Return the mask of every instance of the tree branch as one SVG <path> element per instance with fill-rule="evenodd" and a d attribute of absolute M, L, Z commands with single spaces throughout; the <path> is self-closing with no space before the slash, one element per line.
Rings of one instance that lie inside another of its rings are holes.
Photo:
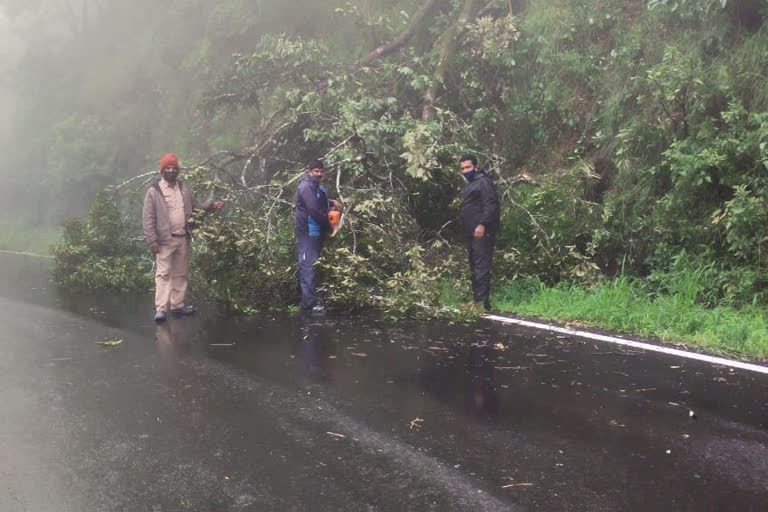
<path fill-rule="evenodd" d="M 497 0 L 489 0 L 486 4 L 485 6 L 480 9 L 475 17 L 477 18 L 481 18 L 485 16 L 491 12 L 495 7 L 496 9 L 496 4 Z"/>
<path fill-rule="evenodd" d="M 508 199 L 513 206 L 521 210 L 527 214 L 533 224 L 542 235 L 545 243 L 541 245 L 547 253 L 551 255 L 550 244 L 550 239 L 546 232 L 540 225 L 533 214 L 526 208 L 515 201 L 510 197 Z"/>
<path fill-rule="evenodd" d="M 351 67 L 350 71 L 355 72 L 361 68 L 369 65 L 375 61 L 393 53 L 405 45 L 411 39 L 425 19 L 427 14 L 436 4 L 438 0 L 425 0 L 417 12 L 413 15 L 409 24 L 395 39 L 385 44 L 380 46 L 371 52 L 357 64 Z"/>
<path fill-rule="evenodd" d="M 294 124 L 294 120 L 291 119 L 281 125 L 258 147 L 253 151 L 243 167 L 240 180 L 243 186 L 247 189 L 248 185 L 246 179 L 246 174 L 254 158 L 262 156 L 264 152 L 268 150 L 274 143 L 276 138 L 287 128 Z M 272 123 L 273 115 L 268 122 L 268 125 Z"/>
<path fill-rule="evenodd" d="M 107 187 L 107 190 L 111 192 L 113 197 L 123 188 L 137 181 L 153 176 L 159 176 L 159 171 L 152 171 L 150 172 L 144 173 L 133 177 L 127 180 L 120 184 L 111 187 Z"/>

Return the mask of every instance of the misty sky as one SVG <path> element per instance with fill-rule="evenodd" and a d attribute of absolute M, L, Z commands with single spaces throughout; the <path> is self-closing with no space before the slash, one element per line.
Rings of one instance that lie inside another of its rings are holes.
<path fill-rule="evenodd" d="M 0 147 L 9 134 L 11 110 L 13 106 L 13 102 L 5 85 L 5 81 L 10 74 L 10 70 L 16 63 L 20 53 L 21 46 L 19 41 L 12 32 L 10 23 L 0 6 Z"/>

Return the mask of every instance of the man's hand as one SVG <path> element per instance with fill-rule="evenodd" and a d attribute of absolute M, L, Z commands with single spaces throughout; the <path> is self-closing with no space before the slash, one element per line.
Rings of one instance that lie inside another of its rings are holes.
<path fill-rule="evenodd" d="M 484 237 L 485 233 L 485 227 L 483 224 L 479 224 L 476 228 L 474 232 L 474 238 L 476 239 L 480 239 Z"/>
<path fill-rule="evenodd" d="M 224 202 L 219 200 L 220 201 L 214 201 L 212 205 L 213 209 L 218 210 L 222 208 L 224 204 Z"/>
<path fill-rule="evenodd" d="M 339 201 L 331 199 L 329 201 L 333 209 L 342 210 L 343 206 Z"/>
<path fill-rule="evenodd" d="M 158 243 L 154 243 L 151 245 L 151 249 L 152 253 L 157 254 L 160 252 L 160 246 Z"/>

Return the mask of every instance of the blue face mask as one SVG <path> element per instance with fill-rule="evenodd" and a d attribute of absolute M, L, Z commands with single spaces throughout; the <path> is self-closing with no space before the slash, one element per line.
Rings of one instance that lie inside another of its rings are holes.
<path fill-rule="evenodd" d="M 476 169 L 472 169 L 474 170 L 463 173 L 463 175 L 467 182 L 470 182 L 474 178 L 477 173 L 477 171 Z"/>

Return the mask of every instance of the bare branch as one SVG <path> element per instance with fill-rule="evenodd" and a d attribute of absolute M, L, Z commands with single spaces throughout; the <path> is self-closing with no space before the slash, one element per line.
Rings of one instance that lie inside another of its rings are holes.
<path fill-rule="evenodd" d="M 354 162 L 357 163 L 361 162 L 365 159 L 365 155 L 361 155 L 359 156 L 350 158 L 342 160 L 326 166 L 326 169 L 331 169 L 345 164 Z"/>
<path fill-rule="evenodd" d="M 547 254 L 551 254 L 550 245 L 550 241 L 549 237 L 545 231 L 540 225 L 533 214 L 526 208 L 515 201 L 511 197 L 507 197 L 507 198 L 513 206 L 520 209 L 527 214 L 531 221 L 540 233 L 543 235 L 545 243 L 543 247 Z"/>
<path fill-rule="evenodd" d="M 538 222 L 533 214 L 529 210 L 512 199 L 510 191 L 515 186 L 519 184 L 527 184 L 538 185 L 538 182 L 524 170 L 510 180 L 504 179 L 500 172 L 498 173 L 499 181 L 505 185 L 505 190 L 502 196 L 502 200 L 508 200 L 514 207 L 523 211 L 530 219 L 532 223 L 542 235 L 544 242 L 543 247 L 547 254 L 551 254 L 550 243 L 550 239 L 548 235 Z"/>
<path fill-rule="evenodd" d="M 278 127 L 259 147 L 254 150 L 246 162 L 241 173 L 241 177 L 240 180 L 242 185 L 246 188 L 248 187 L 246 179 L 246 173 L 255 157 L 260 156 L 274 144 L 277 136 L 287 128 L 294 124 L 294 120 L 292 119 L 287 121 Z M 267 127 L 271 124 L 276 114 L 273 114 L 267 123 Z"/>
<path fill-rule="evenodd" d="M 113 197 L 123 188 L 135 182 L 146 178 L 152 176 L 158 175 L 158 171 L 152 171 L 150 172 L 144 173 L 137 176 L 133 177 L 122 183 L 118 185 L 110 187 L 107 187 L 107 190 L 111 192 Z"/>
<path fill-rule="evenodd" d="M 342 204 L 345 204 L 346 202 L 341 191 L 341 169 L 337 169 L 336 182 L 336 189 L 339 196 L 339 198 Z"/>
<path fill-rule="evenodd" d="M 338 144 L 333 148 L 329 151 L 328 151 L 324 157 L 325 158 L 326 158 L 342 147 L 344 146 L 351 140 L 357 136 L 358 135 L 354 133 L 348 137 Z"/>
<path fill-rule="evenodd" d="M 438 0 L 425 0 L 417 12 L 413 15 L 409 24 L 395 39 L 377 48 L 371 52 L 356 65 L 351 67 L 352 72 L 356 71 L 363 67 L 367 66 L 379 59 L 393 53 L 405 45 L 414 35 L 430 10 L 435 6 Z"/>
<path fill-rule="evenodd" d="M 246 179 L 246 173 L 252 162 L 255 157 L 258 156 L 258 153 L 253 153 L 248 159 L 245 164 L 241 173 L 240 181 L 242 185 L 244 188 L 248 188 L 248 185 Z"/>

